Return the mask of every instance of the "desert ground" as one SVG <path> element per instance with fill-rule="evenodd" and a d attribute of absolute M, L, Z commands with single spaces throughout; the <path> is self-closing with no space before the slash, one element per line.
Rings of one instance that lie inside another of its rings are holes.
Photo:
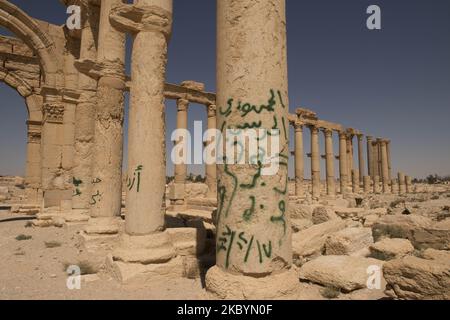
<path fill-rule="evenodd" d="M 446 185 L 423 185 L 414 185 L 414 191 L 406 195 L 385 194 L 351 195 L 316 202 L 291 196 L 289 210 L 293 234 L 293 256 L 298 279 L 298 293 L 295 299 L 319 300 L 326 299 L 350 300 L 355 299 L 371 300 L 386 299 L 450 299 L 450 187 Z M 167 299 L 184 300 L 205 299 L 204 272 L 190 277 L 160 278 L 156 277 L 145 283 L 119 283 L 105 268 L 103 255 L 87 251 L 79 242 L 78 235 L 86 223 L 58 223 L 42 227 L 36 226 L 36 208 L 10 204 L 21 199 L 20 189 L 9 186 L 8 199 L 0 207 L 0 299 Z M 81 290 L 69 290 L 66 283 L 68 278 L 66 270 L 69 265 L 81 265 L 82 277 Z M 170 212 L 172 218 L 182 215 L 197 216 L 214 233 L 214 226 L 210 223 L 213 211 L 188 209 L 184 213 Z M 374 265 L 383 270 L 380 289 L 367 289 L 367 268 Z M 214 250 L 206 250 L 210 259 L 214 260 Z"/>

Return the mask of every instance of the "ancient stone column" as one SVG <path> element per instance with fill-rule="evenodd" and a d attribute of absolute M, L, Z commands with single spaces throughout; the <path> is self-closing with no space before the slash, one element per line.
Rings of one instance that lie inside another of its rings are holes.
<path fill-rule="evenodd" d="M 372 143 L 373 155 L 373 167 L 374 177 L 380 175 L 379 166 L 379 150 L 377 141 L 373 141 Z"/>
<path fill-rule="evenodd" d="M 364 192 L 365 194 L 366 192 L 366 194 L 371 192 L 371 177 L 369 176 L 364 176 L 363 182 Z"/>
<path fill-rule="evenodd" d="M 180 148 L 178 153 L 176 154 L 177 158 L 176 160 L 174 172 L 175 176 L 175 181 L 171 187 L 170 194 L 170 199 L 173 204 L 179 205 L 184 204 L 185 196 L 185 188 L 187 173 L 187 154 L 189 145 L 187 140 L 188 136 L 180 135 L 178 141 L 174 141 L 175 147 Z M 187 132 L 188 126 L 188 113 L 189 101 L 185 99 L 177 99 L 177 129 Z"/>
<path fill-rule="evenodd" d="M 412 180 L 410 176 L 405 176 L 405 189 L 406 193 L 411 193 L 412 191 Z"/>
<path fill-rule="evenodd" d="M 396 179 L 392 179 L 391 182 L 391 192 L 392 194 L 396 194 L 398 192 L 398 188 L 397 181 Z"/>
<path fill-rule="evenodd" d="M 380 140 L 381 155 L 382 163 L 382 175 L 383 193 L 389 193 L 390 189 L 389 188 L 389 177 L 388 162 L 386 145 L 386 141 L 384 140 Z"/>
<path fill-rule="evenodd" d="M 295 150 L 294 154 L 295 158 L 295 192 L 296 196 L 300 197 L 304 196 L 303 184 L 304 174 L 304 158 L 303 135 L 303 123 L 296 121 L 294 125 L 295 131 Z"/>
<path fill-rule="evenodd" d="M 65 128 L 64 124 L 65 114 L 65 107 L 57 88 L 47 88 L 42 91 L 45 98 L 43 109 L 43 121 L 41 139 L 41 178 L 44 200 L 44 208 L 53 207 L 60 207 L 64 201 L 70 201 L 72 197 L 72 176 L 71 172 L 62 166 L 64 140 L 65 134 Z"/>
<path fill-rule="evenodd" d="M 40 121 L 27 121 L 27 126 L 28 132 L 27 136 L 26 171 L 25 181 L 27 200 L 30 203 L 34 204 L 38 204 L 39 196 L 39 191 L 41 183 L 41 156 L 40 152 L 41 144 L 41 133 L 42 125 Z"/>
<path fill-rule="evenodd" d="M 177 99 L 177 129 L 186 130 L 188 129 L 188 113 L 189 101 L 185 99 Z M 175 165 L 175 183 L 184 185 L 186 183 L 187 169 L 187 163 L 183 162 L 183 163 Z M 187 145 L 187 141 L 180 140 L 175 142 L 176 145 L 180 144 L 184 145 L 183 151 L 186 152 Z M 185 154 L 179 154 L 182 159 L 185 157 Z"/>
<path fill-rule="evenodd" d="M 375 178 L 373 184 L 373 192 L 376 194 L 380 193 L 380 178 L 379 176 L 375 176 Z"/>
<path fill-rule="evenodd" d="M 405 177 L 404 173 L 400 172 L 398 174 L 399 193 L 401 195 L 405 194 L 406 190 L 405 181 Z"/>
<path fill-rule="evenodd" d="M 122 174 L 123 140 L 124 100 L 125 78 L 124 71 L 125 49 L 125 35 L 110 24 L 110 15 L 112 8 L 122 3 L 122 0 L 102 0 L 101 5 L 97 60 L 99 64 L 100 72 L 97 91 L 97 103 L 95 117 L 95 132 L 93 161 L 92 188 L 90 200 L 91 212 L 90 226 L 86 227 L 86 232 L 100 234 L 118 232 L 118 228 L 114 226 L 117 222 L 117 217 L 121 215 L 122 193 Z"/>
<path fill-rule="evenodd" d="M 347 193 L 348 181 L 348 170 L 347 159 L 348 161 L 347 152 L 347 136 L 345 132 L 340 132 L 339 135 L 339 159 L 340 181 L 340 186 L 341 194 L 345 194 Z"/>
<path fill-rule="evenodd" d="M 381 138 L 377 138 L 376 146 L 377 150 L 377 174 L 381 180 L 383 175 L 382 162 L 381 143 L 382 139 Z"/>
<path fill-rule="evenodd" d="M 348 182 L 350 186 L 352 183 L 352 177 L 351 179 L 353 168 L 354 168 L 353 161 L 353 134 L 348 134 L 346 143 L 347 145 L 347 161 L 348 169 L 347 171 L 349 176 L 349 180 Z"/>
<path fill-rule="evenodd" d="M 368 136 L 366 137 L 367 143 L 367 154 L 368 170 L 368 174 L 372 179 L 373 181 L 374 176 L 373 159 L 374 157 L 373 152 L 373 148 L 372 144 L 373 142 L 373 138 L 372 136 Z"/>
<path fill-rule="evenodd" d="M 318 133 L 319 135 L 319 129 L 315 126 L 310 126 L 311 136 L 311 166 L 312 188 L 312 195 L 313 199 L 320 199 L 320 167 L 319 138 Z"/>
<path fill-rule="evenodd" d="M 80 48 L 80 58 L 75 64 L 79 71 L 78 88 L 81 91 L 76 110 L 75 129 L 75 149 L 73 175 L 73 184 L 72 207 L 76 213 L 77 210 L 88 216 L 92 194 L 93 154 L 97 92 L 97 80 L 89 76 L 87 73 L 89 63 L 97 60 L 97 52 L 96 48 L 98 29 L 96 22 L 99 17 L 99 6 L 88 5 L 82 8 L 84 23 L 81 33 Z"/>
<path fill-rule="evenodd" d="M 363 152 L 363 139 L 364 135 L 360 134 L 357 135 L 358 143 L 358 157 L 359 175 L 360 183 L 363 183 L 363 179 L 365 174 L 365 170 L 364 168 L 365 166 Z"/>
<path fill-rule="evenodd" d="M 359 171 L 355 169 L 353 169 L 352 172 L 352 189 L 353 193 L 359 193 L 360 191 L 360 186 Z"/>
<path fill-rule="evenodd" d="M 218 23 L 217 34 L 217 104 L 220 111 L 218 115 L 218 127 L 222 129 L 237 129 L 255 124 L 261 129 L 279 129 L 269 134 L 270 139 L 279 139 L 279 168 L 272 174 L 263 174 L 260 166 L 252 164 L 230 164 L 218 165 L 218 196 L 219 206 L 217 216 L 217 254 L 216 265 L 207 272 L 206 279 L 206 287 L 209 293 L 217 298 L 228 299 L 271 299 L 279 297 L 285 298 L 296 291 L 298 279 L 292 267 L 292 253 L 291 228 L 288 214 L 288 180 L 287 169 L 289 128 L 288 109 L 285 0 L 263 0 L 259 1 L 247 0 L 219 0 L 217 4 Z"/>
<path fill-rule="evenodd" d="M 208 187 L 210 197 L 217 197 L 217 181 L 216 158 L 216 154 L 211 155 L 207 154 L 207 157 L 209 157 L 205 166 L 206 176 L 206 183 Z M 207 105 L 207 114 L 208 118 L 207 123 L 208 134 L 207 141 L 208 139 L 207 145 L 210 145 L 211 143 L 216 144 L 217 137 L 213 134 L 213 130 L 215 130 L 217 125 L 217 109 L 216 105 Z"/>
<path fill-rule="evenodd" d="M 335 187 L 336 189 L 335 182 L 334 162 L 333 139 L 333 134 L 332 130 L 328 129 L 324 129 L 323 131 L 325 138 L 325 149 L 326 169 L 327 195 L 333 197 L 334 197 L 336 192 Z"/>
<path fill-rule="evenodd" d="M 390 140 L 386 140 L 386 148 L 388 164 L 388 171 L 389 179 L 391 182 L 392 178 L 392 170 L 391 153 L 391 142 Z"/>

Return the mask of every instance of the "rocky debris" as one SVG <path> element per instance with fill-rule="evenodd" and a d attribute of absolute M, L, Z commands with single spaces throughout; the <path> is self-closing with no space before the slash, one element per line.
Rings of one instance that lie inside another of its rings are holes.
<path fill-rule="evenodd" d="M 383 270 L 385 278 L 387 282 L 387 292 L 396 298 L 420 300 L 427 299 L 442 299 L 446 300 L 450 299 L 450 258 L 449 253 L 445 251 L 439 252 L 426 250 L 424 254 L 425 259 L 413 256 L 407 256 L 403 258 L 390 261 L 385 264 Z M 434 257 L 436 259 L 429 259 Z"/>
<path fill-rule="evenodd" d="M 383 262 L 375 259 L 358 257 L 344 256 L 321 256 L 316 259 L 306 263 L 300 268 L 299 275 L 301 280 L 308 281 L 326 286 L 340 289 L 345 292 L 350 292 L 359 289 L 367 288 L 370 272 L 370 266 L 376 266 L 382 268 Z M 383 280 L 382 282 L 382 290 L 383 288 Z"/>
<path fill-rule="evenodd" d="M 364 227 L 371 227 L 381 218 L 377 215 L 375 214 L 371 214 L 366 216 L 365 215 L 363 223 Z"/>
<path fill-rule="evenodd" d="M 302 204 L 297 201 L 295 202 L 290 202 L 289 205 L 288 209 L 288 213 L 292 220 L 293 219 L 305 219 L 312 220 L 312 216 L 314 208 L 314 206 L 310 205 L 306 205 Z"/>
<path fill-rule="evenodd" d="M 334 219 L 338 219 L 338 217 L 334 211 L 334 210 L 328 207 L 319 207 L 315 208 L 312 214 L 312 220 L 313 224 L 320 224 Z"/>
<path fill-rule="evenodd" d="M 346 225 L 345 221 L 339 220 L 333 220 L 317 225 L 315 225 L 307 229 L 294 234 L 293 234 L 292 238 L 293 244 L 293 251 L 294 257 L 299 258 L 303 258 L 310 259 L 318 256 L 322 254 L 323 248 L 326 240 L 329 234 L 344 229 Z"/>
<path fill-rule="evenodd" d="M 311 227 L 312 225 L 313 227 L 313 223 L 311 220 L 307 219 L 291 219 L 291 224 L 293 232 L 296 233 L 302 231 Z"/>
<path fill-rule="evenodd" d="M 324 245 L 324 253 L 327 255 L 349 255 L 365 248 L 372 244 L 373 244 L 372 232 L 370 228 L 347 228 L 329 235 L 327 238 Z"/>
<path fill-rule="evenodd" d="M 414 248 L 410 241 L 406 239 L 384 239 L 370 246 L 370 251 L 371 257 L 381 260 L 387 261 L 390 260 L 403 257 L 414 252 Z"/>
<path fill-rule="evenodd" d="M 413 245 L 416 249 L 421 249 L 432 248 L 440 250 L 450 250 L 450 222 L 445 221 L 439 222 L 434 222 L 428 218 L 416 215 L 411 215 L 407 216 L 403 215 L 401 216 L 386 216 L 378 220 L 372 228 L 375 241 L 377 241 L 384 237 L 395 238 L 401 238 L 410 240 Z"/>

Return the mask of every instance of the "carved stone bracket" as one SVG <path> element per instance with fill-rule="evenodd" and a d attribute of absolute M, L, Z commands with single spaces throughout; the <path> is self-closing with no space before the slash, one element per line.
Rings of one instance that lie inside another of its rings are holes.
<path fill-rule="evenodd" d="M 64 106 L 60 104 L 54 103 L 45 103 L 43 107 L 44 118 L 44 122 L 54 123 L 58 123 L 62 124 L 63 123 L 64 113 Z"/>

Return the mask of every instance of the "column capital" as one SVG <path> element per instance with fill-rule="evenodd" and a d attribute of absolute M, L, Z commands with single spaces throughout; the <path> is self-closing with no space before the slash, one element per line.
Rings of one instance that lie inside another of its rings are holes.
<path fill-rule="evenodd" d="M 325 137 L 332 137 L 333 131 L 332 129 L 326 128 L 322 128 L 322 132 L 324 133 Z"/>
<path fill-rule="evenodd" d="M 55 123 L 59 123 L 62 124 L 63 122 L 64 114 L 65 110 L 64 105 L 63 105 L 59 103 L 54 103 L 48 102 L 43 104 L 43 122 Z"/>
<path fill-rule="evenodd" d="M 312 134 L 318 134 L 319 130 L 319 128 L 315 125 L 311 124 L 313 125 L 308 125 L 309 128 Z"/>
<path fill-rule="evenodd" d="M 373 140 L 373 136 L 366 136 L 367 141 L 369 142 Z"/>
<path fill-rule="evenodd" d="M 186 99 L 180 98 L 181 99 L 177 99 L 177 111 L 181 112 L 189 110 L 188 109 L 190 101 Z"/>
<path fill-rule="evenodd" d="M 216 117 L 217 113 L 217 106 L 215 104 L 211 104 L 207 106 L 207 112 L 208 118 Z"/>
<path fill-rule="evenodd" d="M 303 132 L 303 128 L 304 124 L 302 121 L 296 120 L 293 125 L 295 130 L 295 132 Z"/>
<path fill-rule="evenodd" d="M 338 131 L 339 137 L 341 139 L 347 139 L 347 132 L 343 131 Z"/>
<path fill-rule="evenodd" d="M 364 134 L 360 133 L 359 133 L 356 135 L 359 141 L 362 141 L 364 137 Z"/>
<path fill-rule="evenodd" d="M 139 33 L 140 32 L 160 32 L 167 38 L 169 38 L 172 32 L 172 13 L 169 11 L 155 5 L 135 4 L 121 4 L 111 8 L 110 18 L 111 24 L 117 29 L 123 32 Z"/>

